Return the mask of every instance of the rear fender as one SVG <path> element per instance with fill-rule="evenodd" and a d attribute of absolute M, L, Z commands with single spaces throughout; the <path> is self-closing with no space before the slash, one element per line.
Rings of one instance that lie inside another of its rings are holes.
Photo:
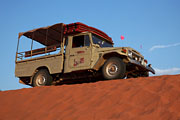
<path fill-rule="evenodd" d="M 44 66 L 40 66 L 42 67 L 37 68 L 34 72 L 33 74 L 30 78 L 29 84 L 32 85 L 32 82 L 35 74 L 41 69 L 47 69 L 48 71 L 49 73 L 49 71 L 48 67 Z"/>

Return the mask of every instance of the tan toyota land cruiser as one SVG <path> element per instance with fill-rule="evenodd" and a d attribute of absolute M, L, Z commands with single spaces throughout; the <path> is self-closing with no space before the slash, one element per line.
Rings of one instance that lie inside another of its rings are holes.
<path fill-rule="evenodd" d="M 17 48 L 16 57 L 15 76 L 19 78 L 20 83 L 32 86 L 42 86 L 56 84 L 60 83 L 61 81 L 72 80 L 96 78 L 107 79 L 118 79 L 136 77 L 149 77 L 149 72 L 156 73 L 151 66 L 143 56 L 137 51 L 129 47 L 113 47 L 113 42 L 111 38 L 105 33 L 93 27 L 88 26 L 82 23 L 76 22 L 78 23 L 67 24 L 59 23 L 51 26 L 35 29 L 25 32 L 19 33 Z M 19 43 L 23 42 L 23 44 Z"/>

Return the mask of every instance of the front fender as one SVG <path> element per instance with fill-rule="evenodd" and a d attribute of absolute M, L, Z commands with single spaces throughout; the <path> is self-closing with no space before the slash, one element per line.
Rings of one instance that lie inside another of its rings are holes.
<path fill-rule="evenodd" d="M 93 68 L 94 70 L 98 71 L 103 64 L 105 63 L 106 59 L 105 60 L 103 56 L 101 56 L 96 63 Z"/>
<path fill-rule="evenodd" d="M 108 59 L 112 57 L 118 57 L 122 59 L 124 59 L 126 56 L 122 54 L 120 54 L 117 52 L 112 52 L 110 53 L 106 53 L 102 55 L 101 53 L 100 56 L 93 68 L 93 69 L 97 71 L 98 69 L 99 71 L 100 67 L 102 67 L 106 61 Z"/>

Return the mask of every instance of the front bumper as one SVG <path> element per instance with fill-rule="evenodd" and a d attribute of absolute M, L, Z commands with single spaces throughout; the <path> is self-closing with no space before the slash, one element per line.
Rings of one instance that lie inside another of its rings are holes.
<path fill-rule="evenodd" d="M 130 58 L 130 63 L 131 63 L 138 66 L 140 68 L 146 71 L 150 71 L 151 73 L 155 74 L 155 71 L 150 65 L 146 66 L 146 67 L 141 64 L 139 64 L 141 63 L 135 60 L 131 59 Z"/>

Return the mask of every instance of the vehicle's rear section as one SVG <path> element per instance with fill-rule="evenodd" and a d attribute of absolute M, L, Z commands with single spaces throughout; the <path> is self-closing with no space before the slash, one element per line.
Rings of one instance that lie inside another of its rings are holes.
<path fill-rule="evenodd" d="M 53 74 L 62 72 L 63 67 L 64 53 L 63 55 L 64 50 L 62 46 L 63 44 L 63 28 L 64 24 L 60 23 L 52 26 L 45 27 L 32 30 L 25 32 L 19 33 L 16 57 L 15 75 L 20 78 L 20 82 L 23 83 L 28 84 L 32 84 L 32 76 L 34 76 L 38 71 L 42 69 L 46 69 L 47 70 L 49 74 Z"/>

